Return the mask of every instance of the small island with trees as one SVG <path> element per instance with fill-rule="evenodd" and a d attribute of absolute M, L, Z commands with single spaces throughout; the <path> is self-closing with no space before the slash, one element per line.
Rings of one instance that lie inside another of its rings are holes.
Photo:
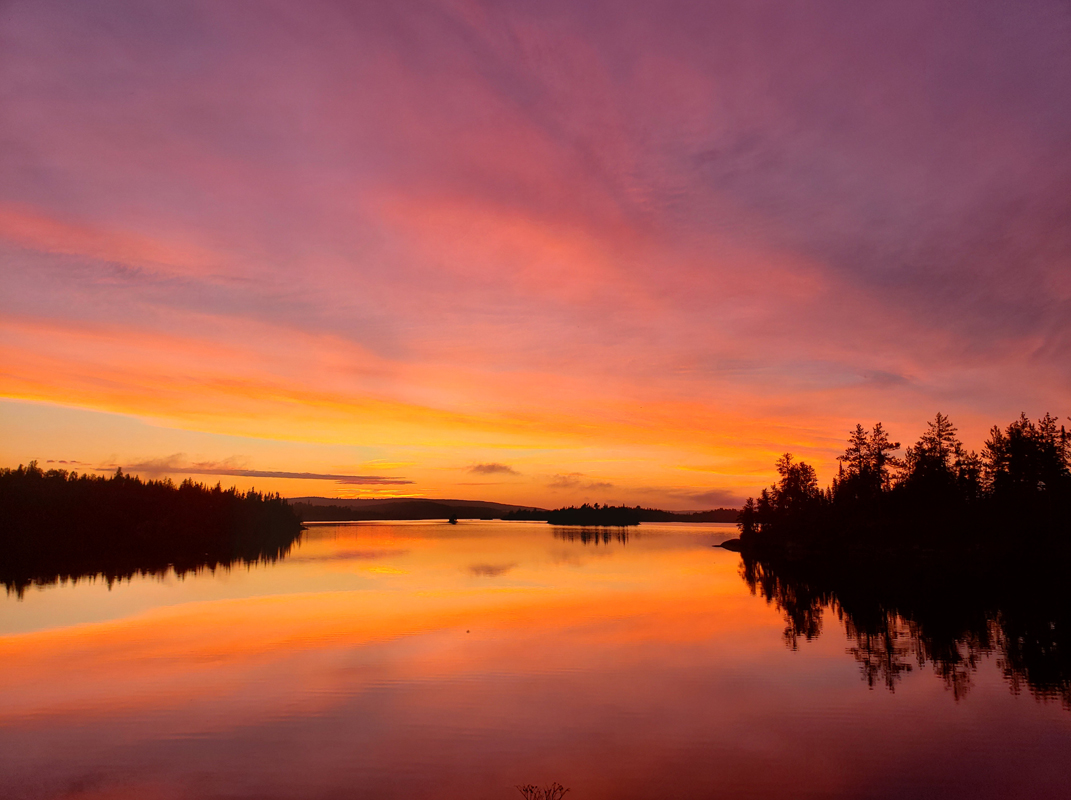
<path fill-rule="evenodd" d="M 674 512 L 642 507 L 616 506 L 585 503 L 580 506 L 570 506 L 552 510 L 536 509 L 518 509 L 502 515 L 502 520 L 545 521 L 553 525 L 613 527 L 634 526 L 644 522 L 736 522 L 739 516 L 738 509 L 724 508 L 693 512 Z"/>

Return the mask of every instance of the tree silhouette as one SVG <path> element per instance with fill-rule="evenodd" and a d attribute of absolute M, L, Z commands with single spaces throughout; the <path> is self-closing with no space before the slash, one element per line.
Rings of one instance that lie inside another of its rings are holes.
<path fill-rule="evenodd" d="M 814 468 L 804 462 L 794 462 L 792 454 L 786 453 L 776 462 L 776 468 L 781 480 L 773 488 L 771 503 L 779 512 L 790 513 L 804 510 L 814 505 L 821 500 L 821 493 L 818 485 L 817 474 Z"/>
<path fill-rule="evenodd" d="M 840 500 L 853 499 L 859 501 L 870 500 L 892 487 L 892 469 L 902 467 L 904 463 L 891 454 L 900 448 L 900 442 L 892 442 L 879 421 L 868 434 L 860 423 L 851 433 L 845 453 L 837 458 L 841 463 L 841 468 L 833 487 L 833 495 Z"/>
<path fill-rule="evenodd" d="M 953 426 L 948 417 L 938 412 L 934 420 L 927 423 L 927 428 L 916 444 L 907 449 L 904 480 L 909 485 L 922 485 L 928 487 L 943 488 L 954 483 L 956 475 L 955 466 L 963 451 L 962 444 L 957 437 L 957 428 Z"/>
<path fill-rule="evenodd" d="M 963 547 L 993 535 L 1002 527 L 1030 528 L 1034 541 L 1048 541 L 1056 530 L 1071 527 L 1071 434 L 1049 413 L 1035 423 L 1023 415 L 1004 429 L 994 426 L 980 456 L 965 449 L 949 417 L 939 412 L 902 460 L 895 455 L 900 443 L 893 441 L 879 421 L 869 432 L 860 423 L 851 431 L 835 477 L 828 492 L 819 491 L 813 468 L 785 454 L 775 462 L 779 480 L 745 503 L 738 518 L 742 547 L 774 546 L 859 548 L 883 546 Z"/>
<path fill-rule="evenodd" d="M 982 460 L 986 483 L 992 492 L 1018 502 L 1039 493 L 1051 496 L 1067 491 L 1069 482 L 1068 465 L 1071 438 L 1063 425 L 1057 426 L 1058 420 L 1047 413 L 1036 425 L 1023 414 L 1003 431 L 995 425 L 983 449 Z"/>

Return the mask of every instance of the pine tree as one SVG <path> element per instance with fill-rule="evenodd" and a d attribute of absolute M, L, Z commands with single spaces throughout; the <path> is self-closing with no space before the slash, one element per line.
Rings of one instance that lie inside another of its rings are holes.
<path fill-rule="evenodd" d="M 963 454 L 962 444 L 957 437 L 957 430 L 946 415 L 937 412 L 935 419 L 927 424 L 927 429 L 916 444 L 907 450 L 905 480 L 911 484 L 927 484 L 933 487 L 944 484 L 949 485 L 954 483 L 956 475 L 955 463 Z"/>
<path fill-rule="evenodd" d="M 901 443 L 890 441 L 888 434 L 883 428 L 882 423 L 878 421 L 872 430 L 867 440 L 867 451 L 869 467 L 880 491 L 886 491 L 891 488 L 892 479 L 891 468 L 898 468 L 903 465 L 901 460 L 891 455 L 891 453 L 901 448 Z"/>

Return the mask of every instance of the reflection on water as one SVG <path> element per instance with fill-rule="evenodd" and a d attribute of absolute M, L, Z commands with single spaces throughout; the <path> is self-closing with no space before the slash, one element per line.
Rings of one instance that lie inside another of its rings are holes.
<path fill-rule="evenodd" d="M 1041 701 L 1055 700 L 1071 711 L 1071 615 L 1062 563 L 1020 563 L 1004 553 L 994 559 L 987 556 L 969 565 L 913 558 L 910 562 L 861 564 L 831 558 L 791 561 L 744 556 L 742 574 L 748 586 L 779 608 L 785 619 L 784 641 L 793 650 L 821 635 L 824 618 L 832 612 L 842 623 L 851 644 L 849 648 L 868 686 L 883 685 L 893 692 L 914 669 L 932 668 L 957 700 L 966 696 L 976 681 L 979 669 L 992 663 L 1015 693 L 1025 690 Z"/>
<path fill-rule="evenodd" d="M 763 603 L 741 581 L 741 556 L 711 546 L 734 533 L 730 525 L 643 525 L 626 540 L 556 532 L 544 523 L 460 523 L 339 524 L 312 527 L 286 559 L 197 574 L 146 576 L 108 586 L 100 582 L 34 587 L 0 601 L 0 798 L 82 798 L 510 798 L 525 784 L 569 786 L 568 798 L 743 797 L 1056 797 L 1071 782 L 1071 712 L 1009 690 L 1008 669 L 1031 691 L 1050 680 L 1055 661 L 1037 661 L 1034 646 L 1051 647 L 1023 609 L 1006 604 L 979 612 L 986 625 L 970 625 L 966 605 L 949 622 L 901 605 L 870 607 L 839 586 L 836 594 L 810 577 L 754 573 L 753 586 L 776 603 Z M 970 693 L 954 702 L 959 685 L 918 667 L 920 651 L 928 666 L 939 657 L 970 674 Z M 858 677 L 858 663 L 869 664 L 879 687 L 892 674 L 896 692 L 872 691 Z M 845 616 L 850 636 L 821 628 L 831 609 Z M 812 640 L 794 652 L 784 647 L 787 612 L 789 641 Z M 960 657 L 942 648 L 956 641 Z"/>
<path fill-rule="evenodd" d="M 582 527 L 552 526 L 552 534 L 556 538 L 571 542 L 579 542 L 583 544 L 607 544 L 614 542 L 621 544 L 628 544 L 630 533 L 629 528 L 621 527 Z"/>
<path fill-rule="evenodd" d="M 179 579 L 204 573 L 213 574 L 235 568 L 272 564 L 288 555 L 301 535 L 299 530 L 283 530 L 256 537 L 239 536 L 223 542 L 210 552 L 185 550 L 177 553 L 164 548 L 159 552 L 130 553 L 120 547 L 110 551 L 70 554 L 57 557 L 52 553 L 34 558 L 32 568 L 26 568 L 25 564 L 9 565 L 6 560 L 0 561 L 0 582 L 7 592 L 21 599 L 30 587 L 40 588 L 55 584 L 101 581 L 110 588 L 113 584 L 138 578 L 161 578 L 173 576 Z"/>

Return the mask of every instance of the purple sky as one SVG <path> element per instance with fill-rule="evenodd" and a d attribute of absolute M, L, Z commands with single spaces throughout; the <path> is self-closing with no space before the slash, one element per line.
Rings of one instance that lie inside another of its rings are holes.
<path fill-rule="evenodd" d="M 1067 2 L 606 3 L 34 2 L 0 4 L 0 393 L 10 399 L 3 423 L 35 446 L 8 445 L 3 457 L 151 463 L 189 452 L 188 465 L 227 461 L 238 471 L 368 474 L 371 461 L 403 465 L 384 472 L 426 493 L 450 492 L 541 504 L 584 497 L 678 504 L 712 493 L 736 498 L 766 481 L 775 453 L 790 448 L 828 467 L 850 424 L 880 420 L 907 442 L 938 409 L 950 413 L 974 448 L 989 425 L 1025 412 L 1066 414 L 1071 380 L 1071 8 Z M 75 408 L 119 414 L 176 432 L 116 443 L 86 428 L 61 442 L 49 434 Z M 471 487 L 473 464 L 507 465 L 486 487 Z M 262 439 L 305 444 L 284 454 L 256 455 Z M 179 430 L 221 437 L 191 447 Z M 28 405 L 62 405 L 42 417 Z"/>

